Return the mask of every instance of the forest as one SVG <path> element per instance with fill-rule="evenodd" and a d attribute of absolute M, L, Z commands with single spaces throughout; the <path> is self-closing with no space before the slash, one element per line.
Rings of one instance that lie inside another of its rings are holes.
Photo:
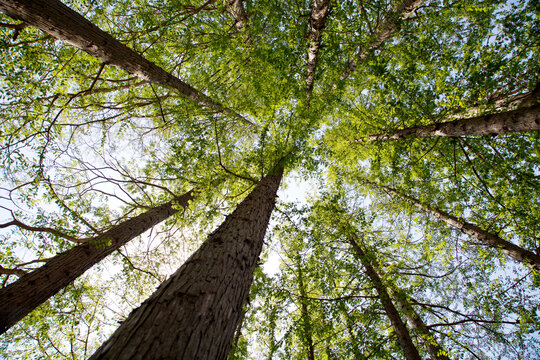
<path fill-rule="evenodd" d="M 0 358 L 9 359 L 496 359 L 540 359 L 540 5 L 535 0 L 98 0 L 0 0 Z"/>

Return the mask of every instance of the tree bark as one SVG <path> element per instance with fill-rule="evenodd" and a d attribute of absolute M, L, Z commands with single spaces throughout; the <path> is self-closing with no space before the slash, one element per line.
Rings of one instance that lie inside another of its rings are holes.
<path fill-rule="evenodd" d="M 234 111 L 225 107 L 189 85 L 129 48 L 96 26 L 81 15 L 57 0 L 0 0 L 0 10 L 13 18 L 18 19 L 45 32 L 58 39 L 65 41 L 95 57 L 106 64 L 113 65 L 152 83 L 167 85 L 179 91 L 182 95 L 203 106 L 218 112 L 227 114 L 248 124 L 253 125 L 250 121 Z"/>
<path fill-rule="evenodd" d="M 308 68 L 307 72 L 306 85 L 308 102 L 313 88 L 315 71 L 317 66 L 319 49 L 321 45 L 322 33 L 325 27 L 330 8 L 330 0 L 313 0 L 309 23 L 310 27 L 309 40 L 310 44 L 307 57 L 307 64 Z"/>
<path fill-rule="evenodd" d="M 400 130 L 390 134 L 377 134 L 354 140 L 354 142 L 359 143 L 369 141 L 382 141 L 395 140 L 412 137 L 452 137 L 478 135 L 494 135 L 511 133 L 536 131 L 540 130 L 540 105 L 537 104 L 530 107 L 520 109 L 506 112 L 498 113 L 434 124 L 412 127 Z"/>
<path fill-rule="evenodd" d="M 173 208 L 173 204 L 187 207 L 189 200 L 193 199 L 192 190 L 174 200 L 165 203 L 122 223 L 107 231 L 100 236 L 86 243 L 77 246 L 48 260 L 45 265 L 23 276 L 13 283 L 4 288 L 0 289 L 0 334 L 3 333 L 37 307 L 66 286 L 108 255 L 128 242 L 179 211 Z"/>
<path fill-rule="evenodd" d="M 262 179 L 248 197 L 239 204 L 235 210 L 207 239 L 196 252 L 137 309 L 133 311 L 127 319 L 90 359 L 134 360 L 139 359 L 226 359 L 230 351 L 234 335 L 242 313 L 242 306 L 247 299 L 257 261 L 262 248 L 265 233 L 275 202 L 276 193 L 283 173 L 282 169 L 275 175 L 269 175 Z"/>
<path fill-rule="evenodd" d="M 414 204 L 417 208 L 430 214 L 465 233 L 494 248 L 500 250 L 505 254 L 513 259 L 525 264 L 532 269 L 540 270 L 540 256 L 531 251 L 522 248 L 512 243 L 501 238 L 497 235 L 489 232 L 472 223 L 466 221 L 453 216 L 446 212 L 436 208 L 424 204 L 412 197 L 406 195 L 393 188 L 375 183 L 365 179 L 363 180 L 373 186 L 394 194 Z"/>
<path fill-rule="evenodd" d="M 408 300 L 405 294 L 398 290 L 390 289 L 390 293 L 396 303 L 398 308 L 405 316 L 412 330 L 416 331 L 417 334 L 420 335 L 420 339 L 426 350 L 429 354 L 432 360 L 450 360 L 448 353 L 437 341 L 431 332 L 430 332 L 420 316 L 414 309 Z"/>
<path fill-rule="evenodd" d="M 301 303 L 301 314 L 303 333 L 303 341 L 306 348 L 306 358 L 309 360 L 315 360 L 314 349 L 314 344 L 313 340 L 312 327 L 309 314 L 307 303 L 307 295 L 301 267 L 299 258 L 297 264 L 298 273 L 297 278 L 298 283 L 298 287 L 301 297 L 298 299 Z"/>
<path fill-rule="evenodd" d="M 235 28 L 239 31 L 247 27 L 247 23 L 248 19 L 243 0 L 228 0 L 227 8 L 229 12 L 235 21 Z"/>
<path fill-rule="evenodd" d="M 391 299 L 384 283 L 364 251 L 358 243 L 349 235 L 349 242 L 366 270 L 366 273 L 374 286 L 379 296 L 379 298 L 395 332 L 399 343 L 407 360 L 422 360 L 412 340 L 409 332 L 406 326 L 403 322 L 396 308 Z"/>
<path fill-rule="evenodd" d="M 425 0 L 403 0 L 402 2 L 394 7 L 392 13 L 385 17 L 384 20 L 380 23 L 372 37 L 373 39 L 371 43 L 368 47 L 359 49 L 359 50 L 356 56 L 356 61 L 350 61 L 340 78 L 340 82 L 344 80 L 357 68 L 359 62 L 363 61 L 367 58 L 368 54 L 375 50 L 394 34 L 397 28 L 397 24 L 398 20 L 404 20 L 410 17 L 420 6 Z"/>

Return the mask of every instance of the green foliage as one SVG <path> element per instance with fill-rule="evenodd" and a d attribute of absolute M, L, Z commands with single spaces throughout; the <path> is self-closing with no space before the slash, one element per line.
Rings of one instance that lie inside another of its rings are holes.
<path fill-rule="evenodd" d="M 83 239 L 99 247 L 110 245 L 110 240 L 99 236 L 119 223 L 194 188 L 195 197 L 189 206 L 120 250 L 26 318 L 0 340 L 0 355 L 22 358 L 84 358 L 196 248 L 262 177 L 284 166 L 286 183 L 295 175 L 319 189 L 300 204 L 279 200 L 263 259 L 280 254 L 280 267 L 271 275 L 257 268 L 243 325 L 231 358 L 305 359 L 312 348 L 316 359 L 403 358 L 399 344 L 371 281 L 348 243 L 349 236 L 359 236 L 370 260 L 382 267 L 384 285 L 407 295 L 438 341 L 456 358 L 525 358 L 539 349 L 538 275 L 419 211 L 410 204 L 366 185 L 361 179 L 374 180 L 472 222 L 524 248 L 538 252 L 540 245 L 540 140 L 538 132 L 454 138 L 407 138 L 396 141 L 354 141 L 373 134 L 388 134 L 400 129 L 507 110 L 506 103 L 535 91 L 540 77 L 538 8 L 534 1 L 428 0 L 406 20 L 391 12 L 397 2 L 334 0 L 322 37 L 313 92 L 307 100 L 305 83 L 311 1 L 245 1 L 245 26 L 239 30 L 226 1 L 173 0 L 161 1 L 70 1 L 66 3 L 105 31 L 162 68 L 256 124 L 252 127 L 193 102 L 171 88 L 146 82 L 98 60 L 31 27 L 13 30 L 18 21 L 0 13 L 0 177 L 0 225 L 15 219 L 29 226 L 6 226 L 0 229 L 1 267 L 29 271 Z M 377 48 L 366 52 L 377 38 L 377 26 L 390 17 L 397 31 Z M 340 78 L 351 61 L 358 66 L 345 80 Z M 4 286 L 16 280 L 16 275 L 1 274 Z M 424 356 L 419 334 L 412 330 L 413 339 Z M 355 57 L 365 50 L 365 60 Z"/>

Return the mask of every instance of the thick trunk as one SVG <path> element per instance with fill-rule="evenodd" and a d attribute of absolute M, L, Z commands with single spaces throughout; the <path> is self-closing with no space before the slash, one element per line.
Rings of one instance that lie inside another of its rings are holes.
<path fill-rule="evenodd" d="M 414 198 L 401 193 L 395 189 L 365 180 L 365 181 L 373 186 L 394 194 L 412 203 L 418 208 L 430 214 L 467 234 L 492 247 L 501 251 L 508 256 L 516 260 L 525 264 L 533 269 L 540 270 L 540 256 L 528 250 L 522 248 L 512 243 L 501 238 L 497 235 L 489 232 L 472 223 L 467 222 L 439 209 L 424 204 Z"/>
<path fill-rule="evenodd" d="M 345 80 L 356 68 L 358 64 L 366 59 L 369 53 L 375 50 L 394 34 L 397 28 L 397 22 L 399 19 L 404 20 L 410 17 L 420 6 L 425 0 L 403 0 L 400 4 L 396 5 L 391 13 L 381 22 L 372 36 L 373 40 L 366 48 L 361 48 L 356 55 L 356 62 L 351 60 L 340 78 L 341 81 Z"/>
<path fill-rule="evenodd" d="M 0 290 L 0 333 L 3 333 L 37 307 L 81 275 L 87 270 L 111 253 L 154 226 L 177 212 L 170 201 L 124 222 L 107 231 L 102 235 L 83 244 L 77 246 L 48 260 L 45 265 L 23 276 L 15 282 Z M 186 208 L 192 197 L 192 190 L 176 199 L 174 203 Z"/>
<path fill-rule="evenodd" d="M 358 243 L 350 236 L 349 241 L 355 252 L 366 270 L 366 273 L 374 286 L 379 296 L 379 298 L 395 332 L 399 343 L 403 351 L 405 358 L 409 360 L 422 360 L 412 340 L 409 332 L 406 326 L 403 322 L 396 308 L 391 299 L 384 283 L 364 251 Z"/>
<path fill-rule="evenodd" d="M 390 134 L 382 134 L 372 135 L 355 140 L 357 143 L 369 141 L 381 141 L 396 140 L 411 137 L 452 137 L 478 135 L 494 135 L 521 132 L 540 131 L 540 105 L 537 104 L 533 106 L 506 112 L 491 114 L 470 118 L 422 126 L 412 127 L 400 130 Z"/>
<path fill-rule="evenodd" d="M 152 83 L 167 85 L 177 90 L 184 96 L 201 105 L 212 109 L 217 112 L 223 112 L 252 125 L 252 123 L 234 111 L 223 106 L 137 53 L 129 48 L 59 1 L 55 0 L 34 0 L 30 1 L 16 0 L 0 0 L 0 10 L 10 16 L 20 20 L 45 32 L 58 39 L 63 40 L 97 58 L 106 64 L 113 65 Z"/>
<path fill-rule="evenodd" d="M 226 359 L 230 351 L 234 335 L 242 313 L 242 306 L 247 299 L 257 261 L 262 248 L 265 233 L 275 202 L 276 193 L 282 176 L 282 169 L 278 174 L 265 177 L 225 221 L 207 239 L 196 252 L 137 309 L 133 311 L 123 324 L 116 331 L 96 352 L 90 359 L 128 359 L 132 360 L 141 359 Z"/>
<path fill-rule="evenodd" d="M 419 315 L 410 304 L 405 294 L 399 291 L 391 290 L 390 292 L 399 309 L 405 316 L 412 330 L 414 330 L 420 337 L 422 343 L 429 354 L 432 360 L 450 360 L 448 353 L 437 341 L 431 333 Z"/>
<path fill-rule="evenodd" d="M 314 76 L 318 60 L 318 55 L 321 44 L 322 34 L 326 23 L 330 8 L 330 0 L 313 0 L 313 2 L 309 22 L 310 26 L 309 41 L 310 45 L 308 50 L 307 63 L 308 68 L 306 82 L 306 86 L 308 97 L 308 101 L 312 91 L 314 80 Z"/>

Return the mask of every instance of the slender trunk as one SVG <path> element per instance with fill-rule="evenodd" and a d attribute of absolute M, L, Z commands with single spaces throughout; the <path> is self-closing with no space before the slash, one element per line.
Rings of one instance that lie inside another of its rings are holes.
<path fill-rule="evenodd" d="M 132 360 L 141 359 L 226 359 L 230 351 L 235 331 L 242 313 L 242 306 L 247 299 L 257 261 L 262 248 L 265 233 L 275 202 L 276 193 L 283 173 L 282 169 L 275 175 L 269 175 L 262 179 L 250 194 L 207 239 L 196 252 L 137 309 L 133 311 L 127 319 L 90 359 L 128 359 Z"/>
<path fill-rule="evenodd" d="M 379 296 L 379 298 L 395 332 L 406 359 L 411 360 L 411 359 L 422 360 L 412 340 L 409 332 L 406 326 L 403 322 L 396 308 L 391 299 L 384 283 L 364 251 L 358 243 L 351 237 L 349 237 L 349 242 L 354 250 L 365 269 L 368 276 L 375 288 Z"/>
<path fill-rule="evenodd" d="M 368 46 L 359 50 L 356 56 L 356 61 L 350 61 L 347 67 L 341 76 L 340 81 L 344 80 L 355 70 L 359 63 L 365 60 L 369 54 L 380 46 L 393 35 L 397 28 L 397 20 L 404 20 L 410 17 L 420 6 L 425 0 L 403 0 L 400 4 L 396 5 L 391 13 L 381 22 L 372 36 L 373 40 Z"/>
<path fill-rule="evenodd" d="M 432 360 L 450 360 L 448 353 L 437 341 L 431 332 L 430 332 L 418 313 L 414 309 L 407 298 L 405 294 L 398 290 L 390 289 L 390 293 L 396 303 L 398 308 L 405 316 L 412 330 L 416 331 L 416 333 L 420 335 L 420 339 L 426 350 L 429 354 Z"/>
<path fill-rule="evenodd" d="M 306 85 L 307 95 L 309 100 L 313 87 L 315 70 L 317 66 L 319 49 L 321 45 L 322 33 L 325 27 L 330 8 L 330 0 L 313 0 L 313 2 L 309 22 L 310 26 L 309 41 L 310 44 L 307 57 L 307 64 L 308 68 L 307 72 Z"/>
<path fill-rule="evenodd" d="M 179 91 L 182 95 L 203 106 L 212 109 L 217 112 L 223 112 L 251 125 L 252 123 L 234 111 L 221 105 L 181 80 L 129 48 L 96 26 L 81 15 L 57 0 L 35 0 L 31 1 L 15 0 L 0 0 L 0 10 L 13 18 L 18 19 L 45 32 L 58 39 L 63 40 L 97 58 L 106 64 L 113 65 L 152 83 L 167 85 Z"/>
<path fill-rule="evenodd" d="M 352 350 L 354 354 L 356 360 L 363 360 L 367 359 L 366 357 L 360 350 L 357 337 L 354 332 L 353 327 L 353 323 L 351 319 L 347 310 L 341 301 L 338 306 L 339 306 L 339 310 L 345 320 L 345 322 L 351 343 Z"/>
<path fill-rule="evenodd" d="M 37 307 L 81 275 L 87 270 L 111 253 L 154 226 L 179 211 L 173 207 L 173 201 L 169 201 L 122 223 L 109 230 L 98 237 L 86 243 L 77 246 L 48 260 L 45 265 L 21 277 L 15 282 L 0 290 L 0 333 L 3 333 Z M 174 203 L 185 208 L 193 197 L 191 190 L 189 192 L 177 198 Z"/>
<path fill-rule="evenodd" d="M 436 208 L 424 204 L 414 198 L 401 193 L 397 190 L 390 187 L 381 185 L 364 179 L 364 181 L 373 186 L 394 194 L 414 204 L 417 208 L 430 214 L 452 226 L 488 245 L 496 249 L 500 249 L 503 253 L 512 258 L 527 265 L 532 269 L 540 270 L 540 256 L 528 250 L 522 248 L 512 243 L 501 238 L 497 235 L 489 232 L 472 223 L 466 221 L 453 216 L 446 212 Z"/>
<path fill-rule="evenodd" d="M 504 112 L 434 124 L 406 128 L 389 134 L 377 134 L 354 140 L 357 143 L 369 141 L 382 141 L 395 140 L 412 137 L 452 137 L 478 135 L 494 135 L 511 133 L 536 131 L 540 130 L 540 105 L 537 104 L 530 107 Z"/>
<path fill-rule="evenodd" d="M 305 357 L 309 360 L 315 360 L 314 349 L 314 345 L 312 331 L 312 327 L 309 314 L 307 303 L 307 295 L 300 262 L 297 262 L 298 274 L 297 278 L 300 295 L 299 301 L 301 302 L 301 314 L 303 333 L 303 341 L 307 352 Z"/>

